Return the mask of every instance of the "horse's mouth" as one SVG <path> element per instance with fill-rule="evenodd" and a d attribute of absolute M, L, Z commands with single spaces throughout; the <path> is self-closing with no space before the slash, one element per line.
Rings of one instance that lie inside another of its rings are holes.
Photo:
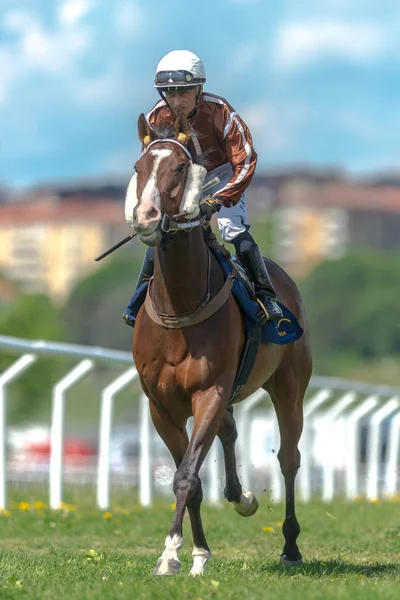
<path fill-rule="evenodd" d="M 152 232 L 148 234 L 140 233 L 139 232 L 140 238 L 140 240 L 145 244 L 149 246 L 156 246 L 160 243 L 162 235 L 162 234 L 157 228 Z"/>

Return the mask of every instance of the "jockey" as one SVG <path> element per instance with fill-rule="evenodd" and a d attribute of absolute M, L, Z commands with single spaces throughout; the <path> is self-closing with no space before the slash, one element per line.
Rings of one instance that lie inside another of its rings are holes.
<path fill-rule="evenodd" d="M 220 183 L 214 186 L 200 202 L 200 214 L 210 220 L 213 214 L 217 214 L 218 226 L 223 241 L 234 245 L 236 253 L 250 279 L 255 285 L 255 293 L 265 308 L 271 321 L 282 317 L 282 312 L 276 300 L 276 295 L 260 250 L 249 231 L 250 227 L 247 219 L 245 194 L 254 174 L 257 158 L 249 129 L 227 101 L 216 95 L 202 91 L 207 76 L 202 62 L 194 53 L 184 50 L 169 52 L 158 64 L 154 85 L 162 98 L 146 116 L 149 126 L 155 126 L 172 124 L 177 114 L 181 111 L 188 117 L 191 129 L 191 135 L 188 148 L 192 155 L 200 155 L 208 148 L 205 183 L 218 176 Z M 152 275 L 153 267 L 153 248 L 148 248 L 139 278 L 138 285 L 147 277 Z M 260 315 L 265 322 L 267 315 Z"/>

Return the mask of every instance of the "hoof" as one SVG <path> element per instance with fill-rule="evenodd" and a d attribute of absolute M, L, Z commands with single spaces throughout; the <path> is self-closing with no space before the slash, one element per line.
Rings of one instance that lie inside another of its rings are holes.
<path fill-rule="evenodd" d="M 284 567 L 299 566 L 303 564 L 303 561 L 301 556 L 297 559 L 293 560 L 289 560 L 287 556 L 285 555 L 281 555 L 280 559 L 279 564 Z"/>
<path fill-rule="evenodd" d="M 193 558 L 193 565 L 190 571 L 189 576 L 203 576 L 205 571 L 205 566 L 208 560 L 210 559 L 211 555 L 210 551 L 203 548 L 197 548 L 195 547 L 192 554 Z"/>
<path fill-rule="evenodd" d="M 161 576 L 178 575 L 180 574 L 180 570 L 181 566 L 180 561 L 172 559 L 165 559 L 159 558 L 157 562 L 156 566 L 153 572 L 153 575 Z"/>
<path fill-rule="evenodd" d="M 189 574 L 189 575 L 193 577 L 202 576 L 206 573 L 205 572 L 204 566 L 193 566 L 190 571 Z"/>
<path fill-rule="evenodd" d="M 259 504 L 257 499 L 252 492 L 243 492 L 239 503 L 233 502 L 234 508 L 237 513 L 244 517 L 249 517 L 253 515 L 258 510 Z"/>

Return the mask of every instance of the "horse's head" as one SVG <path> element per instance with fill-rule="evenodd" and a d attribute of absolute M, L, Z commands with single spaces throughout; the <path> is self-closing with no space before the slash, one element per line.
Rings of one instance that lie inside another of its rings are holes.
<path fill-rule="evenodd" d="M 199 212 L 199 201 L 206 172 L 203 166 L 194 164 L 186 146 L 190 138 L 190 128 L 187 118 L 181 114 L 175 120 L 174 127 L 163 131 L 161 135 L 151 128 L 142 114 L 139 118 L 138 125 L 139 139 L 145 147 L 145 150 L 135 165 L 135 172 L 128 186 L 125 207 L 126 219 L 140 235 L 142 241 L 152 247 L 160 242 L 163 232 L 169 231 L 171 220 L 177 220 L 183 226 L 179 229 L 190 228 L 190 220 L 195 218 Z"/>

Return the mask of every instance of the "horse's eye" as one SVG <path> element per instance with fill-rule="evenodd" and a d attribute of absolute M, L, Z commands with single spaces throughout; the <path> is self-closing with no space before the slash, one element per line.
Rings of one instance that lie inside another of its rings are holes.
<path fill-rule="evenodd" d="M 176 168 L 176 172 L 181 173 L 185 170 L 186 164 L 187 163 L 183 163 L 181 164 Z"/>

